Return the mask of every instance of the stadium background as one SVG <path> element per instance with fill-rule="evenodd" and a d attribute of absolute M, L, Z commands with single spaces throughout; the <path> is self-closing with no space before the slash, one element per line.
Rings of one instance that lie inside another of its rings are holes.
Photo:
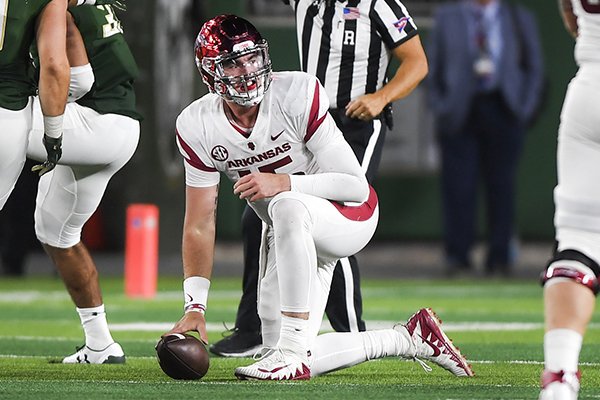
<path fill-rule="evenodd" d="M 481 399 L 536 398 L 542 366 L 543 308 L 541 290 L 535 281 L 432 280 L 440 269 L 440 221 L 437 162 L 429 117 L 423 102 L 423 86 L 396 107 L 396 128 L 388 137 L 380 179 L 376 184 L 382 204 L 382 217 L 374 243 L 359 254 L 369 260 L 361 263 L 362 286 L 368 323 L 397 321 L 423 305 L 432 306 L 445 321 L 445 328 L 477 370 L 475 380 L 458 380 L 438 368 L 426 375 L 415 363 L 389 359 L 375 361 L 296 385 L 237 383 L 231 374 L 239 359 L 213 358 L 208 375 L 200 382 L 174 382 L 164 375 L 157 366 L 153 348 L 158 338 L 181 314 L 181 272 L 180 245 L 184 208 L 184 188 L 181 161 L 173 142 L 174 120 L 181 109 L 205 91 L 193 63 L 192 48 L 200 23 L 191 5 L 203 5 L 203 19 L 226 11 L 249 17 L 269 39 L 275 69 L 298 69 L 295 35 L 290 11 L 279 6 L 280 0 L 128 0 L 129 10 L 119 14 L 142 73 L 137 83 L 139 110 L 145 115 L 140 146 L 130 163 L 112 179 L 98 214 L 85 226 L 84 239 L 93 251 L 102 279 L 103 292 L 115 338 L 127 349 L 127 365 L 94 369 L 53 363 L 81 343 L 81 327 L 73 312 L 73 305 L 58 278 L 0 279 L 0 355 L 0 398 L 51 399 L 112 398 L 188 398 L 191 392 L 211 399 L 250 398 L 273 399 L 448 399 Z M 536 14 L 541 32 L 550 87 L 543 116 L 528 134 L 519 180 L 518 214 L 519 232 L 529 251 L 521 253 L 529 278 L 536 276 L 552 245 L 552 189 L 555 183 L 555 154 L 558 117 L 565 88 L 575 69 L 571 54 L 573 43 L 563 29 L 554 1 L 518 0 Z M 123 256 L 126 207 L 133 203 L 152 203 L 160 206 L 160 294 L 152 299 L 129 298 L 123 294 Z M 239 297 L 241 268 L 240 217 L 244 204 L 231 195 L 231 185 L 223 180 L 219 206 L 217 260 L 221 271 L 212 284 L 210 301 L 211 341 L 220 339 L 222 321 L 234 321 Z M 598 399 L 600 336 L 597 322 L 590 325 L 580 360 L 584 378 L 580 399 Z M 425 40 L 431 23 L 430 8 L 445 0 L 405 0 Z M 47 256 L 39 252 L 29 263 L 30 271 L 56 274 Z M 426 281 L 401 280 L 406 277 L 428 277 Z"/>
<path fill-rule="evenodd" d="M 299 69 L 293 13 L 277 0 L 145 0 L 129 2 L 128 11 L 120 14 L 125 32 L 141 70 L 141 75 L 136 84 L 139 110 L 144 114 L 140 147 L 129 164 L 113 178 L 98 213 L 88 225 L 84 237 L 94 250 L 122 251 L 125 234 L 125 209 L 130 203 L 152 203 L 160 206 L 160 254 L 179 252 L 184 209 L 184 185 L 182 165 L 174 141 L 174 121 L 180 110 L 206 91 L 194 66 L 193 41 L 202 21 L 219 13 L 235 13 L 251 20 L 269 41 L 275 70 Z M 437 158 L 431 123 L 424 100 L 425 90 L 422 84 L 411 96 L 395 105 L 395 127 L 388 135 L 380 176 L 375 185 L 381 201 L 381 220 L 375 238 L 375 242 L 420 241 L 437 241 L 441 235 L 441 223 Z M 555 184 L 555 148 L 560 106 L 567 85 L 576 68 L 572 58 L 573 41 L 565 32 L 555 4 L 536 0 L 520 0 L 521 4 L 532 10 L 537 17 L 544 51 L 549 88 L 542 115 L 528 133 L 519 175 L 517 207 L 520 240 L 550 242 L 553 237 L 552 217 L 553 213 L 552 190 Z M 240 218 L 244 204 L 231 194 L 231 184 L 222 178 L 218 217 L 218 239 L 222 241 L 237 241 L 240 236 Z M 431 22 L 431 10 L 444 0 L 403 1 L 417 22 L 425 45 Z M 482 226 L 485 209 L 480 209 Z"/>

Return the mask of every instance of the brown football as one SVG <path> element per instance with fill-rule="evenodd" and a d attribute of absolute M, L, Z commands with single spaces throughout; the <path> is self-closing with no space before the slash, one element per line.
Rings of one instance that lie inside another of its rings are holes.
<path fill-rule="evenodd" d="M 186 334 L 169 334 L 161 338 L 155 347 L 159 364 L 164 373 L 174 379 L 192 380 L 201 378 L 207 373 L 209 366 L 209 355 L 203 343 L 194 336 Z"/>

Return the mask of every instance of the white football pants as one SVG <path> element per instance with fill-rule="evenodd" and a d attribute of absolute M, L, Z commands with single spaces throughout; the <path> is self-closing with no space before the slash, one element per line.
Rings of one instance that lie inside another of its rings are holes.
<path fill-rule="evenodd" d="M 65 112 L 63 130 L 62 156 L 56 168 L 40 178 L 36 202 L 35 219 L 36 235 L 41 242 L 59 248 L 70 248 L 80 241 L 82 227 L 97 208 L 102 198 L 110 178 L 127 163 L 134 153 L 138 143 L 140 130 L 138 121 L 132 118 L 115 114 L 100 114 L 93 110 L 75 103 L 68 103 Z M 46 151 L 42 143 L 43 131 L 43 118 L 38 98 L 34 104 L 33 128 L 30 133 L 27 155 L 31 158 L 41 161 L 46 160 Z"/>
<path fill-rule="evenodd" d="M 311 349 L 320 328 L 327 300 L 334 267 L 338 259 L 357 253 L 369 242 L 375 231 L 378 220 L 378 205 L 373 191 L 369 201 L 359 206 L 346 208 L 346 216 L 330 201 L 306 194 L 294 192 L 285 192 L 277 195 L 270 202 L 268 209 L 269 216 L 273 223 L 264 230 L 260 258 L 258 301 L 258 310 L 262 325 L 263 346 L 273 347 L 277 344 L 280 331 L 281 311 L 292 312 L 309 312 L 308 345 Z"/>
<path fill-rule="evenodd" d="M 558 184 L 554 192 L 556 238 L 559 244 L 559 250 L 570 249 L 578 250 L 600 264 L 600 102 L 600 64 L 588 64 L 581 66 L 578 72 L 569 85 L 563 106 L 559 131 L 557 159 Z"/>
<path fill-rule="evenodd" d="M 0 210 L 2 210 L 14 187 L 25 162 L 28 137 L 28 133 L 31 128 L 32 120 L 32 102 L 30 98 L 28 105 L 22 110 L 16 111 L 0 108 L 0 119 L 2 126 L 0 129 L 0 162 Z"/>

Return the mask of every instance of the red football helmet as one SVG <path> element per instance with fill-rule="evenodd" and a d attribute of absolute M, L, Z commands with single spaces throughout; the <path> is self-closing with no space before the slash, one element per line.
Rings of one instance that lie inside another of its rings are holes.
<path fill-rule="evenodd" d="M 267 42 L 250 22 L 240 17 L 233 15 L 219 15 L 206 22 L 200 30 L 195 43 L 195 55 L 196 63 L 204 82 L 212 93 L 216 93 L 227 101 L 232 101 L 243 106 L 252 106 L 260 103 L 271 83 L 271 63 L 269 55 Z"/>

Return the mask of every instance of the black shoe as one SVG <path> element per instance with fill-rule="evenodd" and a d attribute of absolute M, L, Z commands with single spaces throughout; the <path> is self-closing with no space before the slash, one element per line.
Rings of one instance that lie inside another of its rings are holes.
<path fill-rule="evenodd" d="M 260 332 L 245 332 L 235 328 L 230 335 L 225 337 L 221 340 L 209 346 L 209 350 L 214 354 L 224 357 L 251 357 L 262 347 L 262 338 Z"/>

